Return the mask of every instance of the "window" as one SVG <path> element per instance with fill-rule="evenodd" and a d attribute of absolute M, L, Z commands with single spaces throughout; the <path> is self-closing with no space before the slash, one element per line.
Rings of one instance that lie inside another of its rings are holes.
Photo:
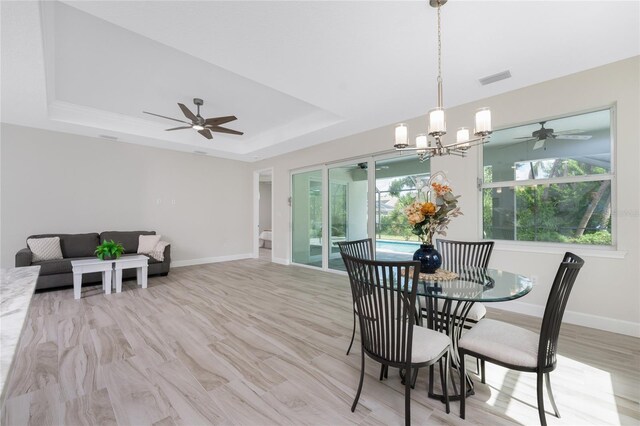
<path fill-rule="evenodd" d="M 611 108 L 497 131 L 492 135 L 491 142 L 483 147 L 484 170 L 482 188 L 483 222 L 483 235 L 485 239 L 552 242 L 593 245 L 612 245 L 612 193 L 613 171 L 612 163 Z"/>

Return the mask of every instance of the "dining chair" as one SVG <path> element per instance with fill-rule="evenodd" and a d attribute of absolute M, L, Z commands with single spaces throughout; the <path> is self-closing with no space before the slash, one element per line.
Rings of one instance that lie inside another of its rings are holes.
<path fill-rule="evenodd" d="M 393 262 L 368 260 L 342 253 L 343 258 L 350 280 L 350 284 L 358 313 L 361 339 L 361 369 L 358 389 L 351 410 L 355 411 L 362 389 L 365 371 L 365 355 L 387 367 L 394 367 L 404 369 L 405 378 L 412 377 L 413 370 L 432 365 L 444 359 L 444 373 L 440 376 L 445 399 L 446 412 L 449 413 L 449 401 L 447 389 L 450 338 L 444 334 L 416 325 L 416 309 L 417 285 L 411 285 L 419 280 L 420 261 Z M 405 424 L 410 426 L 410 402 L 411 380 L 405 380 Z"/>
<path fill-rule="evenodd" d="M 537 403 L 541 426 L 546 426 L 546 421 L 543 396 L 543 382 L 546 378 L 547 392 L 556 417 L 560 417 L 552 392 L 549 373 L 555 369 L 558 340 L 562 319 L 569 296 L 577 276 L 585 261 L 572 253 L 566 252 L 557 272 L 546 305 L 539 334 L 504 322 L 488 319 L 484 319 L 462 336 L 458 343 L 461 375 L 465 370 L 464 356 L 469 355 L 510 369 L 537 374 Z M 465 399 L 461 398 L 460 417 L 465 418 Z M 461 384 L 461 394 L 465 395 L 465 380 Z"/>
<path fill-rule="evenodd" d="M 375 253 L 371 237 L 366 239 L 340 242 L 337 243 L 340 250 L 341 255 L 345 254 L 362 259 L 373 260 L 375 259 Z M 351 349 L 354 341 L 356 329 L 356 320 L 357 312 L 354 298 L 353 311 L 353 330 L 351 340 L 346 355 L 349 355 Z"/>
<path fill-rule="evenodd" d="M 440 253 L 442 258 L 442 268 L 454 272 L 460 273 L 463 268 L 467 266 L 483 268 L 487 268 L 494 245 L 493 241 L 474 242 L 437 239 L 437 249 Z M 465 328 L 470 328 L 486 315 L 486 309 L 484 305 L 480 303 L 474 303 L 467 314 L 465 324 Z M 442 304 L 442 300 L 438 303 Z M 441 312 L 441 305 L 439 309 Z"/>

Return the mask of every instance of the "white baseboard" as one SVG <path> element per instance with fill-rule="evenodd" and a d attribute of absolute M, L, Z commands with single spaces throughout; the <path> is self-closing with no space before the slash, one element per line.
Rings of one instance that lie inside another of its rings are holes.
<path fill-rule="evenodd" d="M 604 317 L 567 310 L 562 321 L 572 324 L 635 337 L 640 337 L 640 323 Z M 486 304 L 487 307 L 514 312 L 541 318 L 544 312 L 544 307 L 527 303 L 512 301 L 513 302 L 495 303 L 490 303 Z"/>
<path fill-rule="evenodd" d="M 171 262 L 171 267 L 180 267 L 213 263 L 223 262 L 237 260 L 248 259 L 253 258 L 253 253 L 246 253 L 244 254 L 239 254 L 223 256 L 202 258 L 197 259 L 183 260 Z"/>
<path fill-rule="evenodd" d="M 272 257 L 272 262 L 275 263 L 287 266 L 291 264 L 290 263 L 288 259 Z"/>

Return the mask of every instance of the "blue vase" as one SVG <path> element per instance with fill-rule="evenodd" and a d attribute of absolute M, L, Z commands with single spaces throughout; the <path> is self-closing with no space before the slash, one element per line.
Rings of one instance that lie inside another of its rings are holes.
<path fill-rule="evenodd" d="M 413 260 L 417 260 L 421 262 L 420 272 L 425 273 L 433 274 L 440 267 L 442 263 L 442 258 L 439 252 L 435 249 L 433 245 L 429 244 L 421 244 L 420 248 L 415 252 L 413 256 Z"/>

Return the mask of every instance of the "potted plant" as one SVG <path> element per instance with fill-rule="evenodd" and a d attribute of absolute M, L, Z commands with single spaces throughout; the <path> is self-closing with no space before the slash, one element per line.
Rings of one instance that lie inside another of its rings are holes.
<path fill-rule="evenodd" d="M 117 243 L 112 240 L 111 241 L 105 240 L 96 248 L 95 253 L 100 260 L 104 260 L 117 259 L 125 252 L 124 248 L 121 243 Z"/>

